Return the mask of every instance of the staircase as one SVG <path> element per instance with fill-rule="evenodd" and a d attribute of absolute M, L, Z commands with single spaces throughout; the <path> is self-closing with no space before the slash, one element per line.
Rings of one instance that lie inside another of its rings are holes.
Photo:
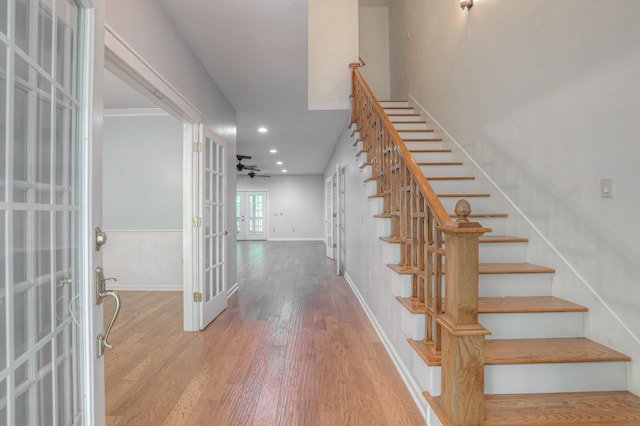
<path fill-rule="evenodd" d="M 626 370 L 629 357 L 584 337 L 584 317 L 589 308 L 552 296 L 553 268 L 527 262 L 527 237 L 507 235 L 509 217 L 502 201 L 496 197 L 492 188 L 477 177 L 474 167 L 467 164 L 451 142 L 444 141 L 421 115 L 406 102 L 388 101 L 379 104 L 451 217 L 455 217 L 454 209 L 457 201 L 463 198 L 469 201 L 472 207 L 471 219 L 492 230 L 479 237 L 478 322 L 491 332 L 484 344 L 484 425 L 566 424 L 597 425 L 640 425 L 640 398 L 626 391 Z M 353 136 L 355 154 L 362 168 L 369 170 L 368 187 L 385 235 L 380 238 L 384 243 L 383 256 L 392 272 L 392 289 L 401 310 L 401 327 L 416 355 L 424 365 L 413 370 L 429 404 L 442 424 L 461 424 L 451 420 L 441 408 L 441 355 L 425 337 L 429 332 L 428 306 L 416 296 L 415 269 L 402 262 L 405 245 L 416 244 L 403 237 L 392 223 L 394 212 L 384 212 L 382 199 L 389 195 L 387 190 L 381 192 L 377 181 L 383 176 L 371 166 L 381 154 L 358 131 L 358 126 L 355 122 Z"/>

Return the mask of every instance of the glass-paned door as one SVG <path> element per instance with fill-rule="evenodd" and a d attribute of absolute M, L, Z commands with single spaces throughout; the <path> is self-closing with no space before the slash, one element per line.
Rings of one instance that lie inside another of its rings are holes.
<path fill-rule="evenodd" d="M 83 422 L 82 415 L 82 336 L 79 319 L 81 307 L 80 268 L 80 249 L 83 236 L 81 220 L 83 201 L 83 146 L 79 145 L 80 113 L 79 59 L 81 10 L 73 0 L 0 0 L 0 15 L 0 425 L 69 425 Z"/>
<path fill-rule="evenodd" d="M 236 228 L 237 240 L 267 240 L 267 191 L 254 192 L 244 191 L 238 191 L 236 194 Z"/>
<path fill-rule="evenodd" d="M 226 261 L 226 180 L 226 142 L 210 130 L 204 127 L 203 132 L 203 153 L 204 165 L 202 177 L 203 182 L 202 205 L 204 213 L 200 236 L 202 250 L 199 257 L 201 260 L 199 270 L 201 275 L 202 303 L 200 329 L 204 328 L 226 308 L 227 304 Z"/>
<path fill-rule="evenodd" d="M 325 232 L 326 254 L 330 259 L 335 259 L 334 238 L 334 218 L 333 214 L 334 204 L 334 179 L 332 175 L 325 180 Z"/>

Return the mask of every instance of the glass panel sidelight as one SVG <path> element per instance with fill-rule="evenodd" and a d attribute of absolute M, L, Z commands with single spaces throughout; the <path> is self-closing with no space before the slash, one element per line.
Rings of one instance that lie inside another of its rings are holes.
<path fill-rule="evenodd" d="M 73 0 L 0 0 L 0 319 L 0 425 L 79 424 L 84 422 L 81 413 L 81 366 L 82 362 L 79 324 L 77 320 L 80 293 L 78 249 L 82 233 L 79 225 L 81 177 L 81 147 L 78 141 L 79 98 L 78 93 L 78 30 L 79 8 Z"/>

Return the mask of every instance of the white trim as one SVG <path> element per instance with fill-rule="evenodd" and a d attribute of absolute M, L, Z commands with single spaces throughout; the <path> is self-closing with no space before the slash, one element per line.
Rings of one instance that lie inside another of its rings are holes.
<path fill-rule="evenodd" d="M 133 116 L 131 117 L 144 116 L 170 116 L 170 114 L 161 108 L 115 108 L 113 109 L 105 109 L 103 113 L 105 117 L 126 117 Z"/>
<path fill-rule="evenodd" d="M 386 335 L 383 329 L 368 306 L 365 300 L 346 271 L 343 275 L 361 305 L 392 360 L 397 370 L 404 382 L 412 398 L 416 404 L 426 423 L 428 418 L 426 409 L 428 404 L 419 385 L 415 380 L 413 376 L 396 351 L 393 345 Z"/>
<path fill-rule="evenodd" d="M 639 345 L 640 343 L 640 337 L 633 332 L 595 290 L 591 284 L 586 279 L 551 242 L 531 220 L 498 185 L 453 137 L 440 124 L 412 95 L 409 95 L 410 100 L 424 112 L 438 127 L 461 151 L 469 160 L 495 188 L 534 231 L 560 259 L 565 265 L 592 294 L 613 317 L 629 334 Z"/>
<path fill-rule="evenodd" d="M 240 283 L 236 282 L 228 289 L 227 294 L 227 299 L 229 299 L 235 292 L 239 290 L 239 284 Z"/>
<path fill-rule="evenodd" d="M 301 241 L 323 241 L 325 240 L 321 237 L 313 237 L 309 238 L 269 238 L 265 241 L 281 242 L 285 242 L 288 241 L 292 242 Z"/>
<path fill-rule="evenodd" d="M 144 89 L 149 92 L 171 111 L 175 113 L 182 118 L 194 123 L 203 121 L 203 114 L 164 78 L 112 29 L 105 24 L 105 67 L 122 79 Z"/>
<path fill-rule="evenodd" d="M 193 143 L 199 138 L 199 124 L 183 124 L 183 239 L 183 315 L 184 331 L 198 331 L 197 309 L 193 301 L 193 293 L 197 291 L 195 287 L 195 283 L 194 266 L 197 240 L 192 222 L 195 209 L 194 203 L 197 196 L 194 192 L 194 161 Z"/>

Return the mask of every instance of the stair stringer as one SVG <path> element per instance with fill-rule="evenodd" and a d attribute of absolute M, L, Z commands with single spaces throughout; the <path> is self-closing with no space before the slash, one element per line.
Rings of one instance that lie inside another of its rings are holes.
<path fill-rule="evenodd" d="M 552 295 L 588 307 L 590 311 L 584 316 L 584 336 L 630 356 L 633 361 L 627 362 L 627 390 L 640 396 L 640 337 L 615 312 L 597 292 L 594 287 L 554 245 L 535 224 L 491 177 L 415 98 L 409 95 L 409 104 L 427 118 L 435 131 L 434 136 L 440 137 L 454 147 L 454 155 L 476 170 L 482 181 L 488 183 L 493 189 L 492 196 L 499 197 L 501 205 L 505 208 L 508 215 L 506 230 L 508 234 L 523 236 L 529 239 L 527 250 L 527 261 L 552 267 L 556 270 L 552 284 Z M 473 209 L 473 199 L 471 203 Z"/>

